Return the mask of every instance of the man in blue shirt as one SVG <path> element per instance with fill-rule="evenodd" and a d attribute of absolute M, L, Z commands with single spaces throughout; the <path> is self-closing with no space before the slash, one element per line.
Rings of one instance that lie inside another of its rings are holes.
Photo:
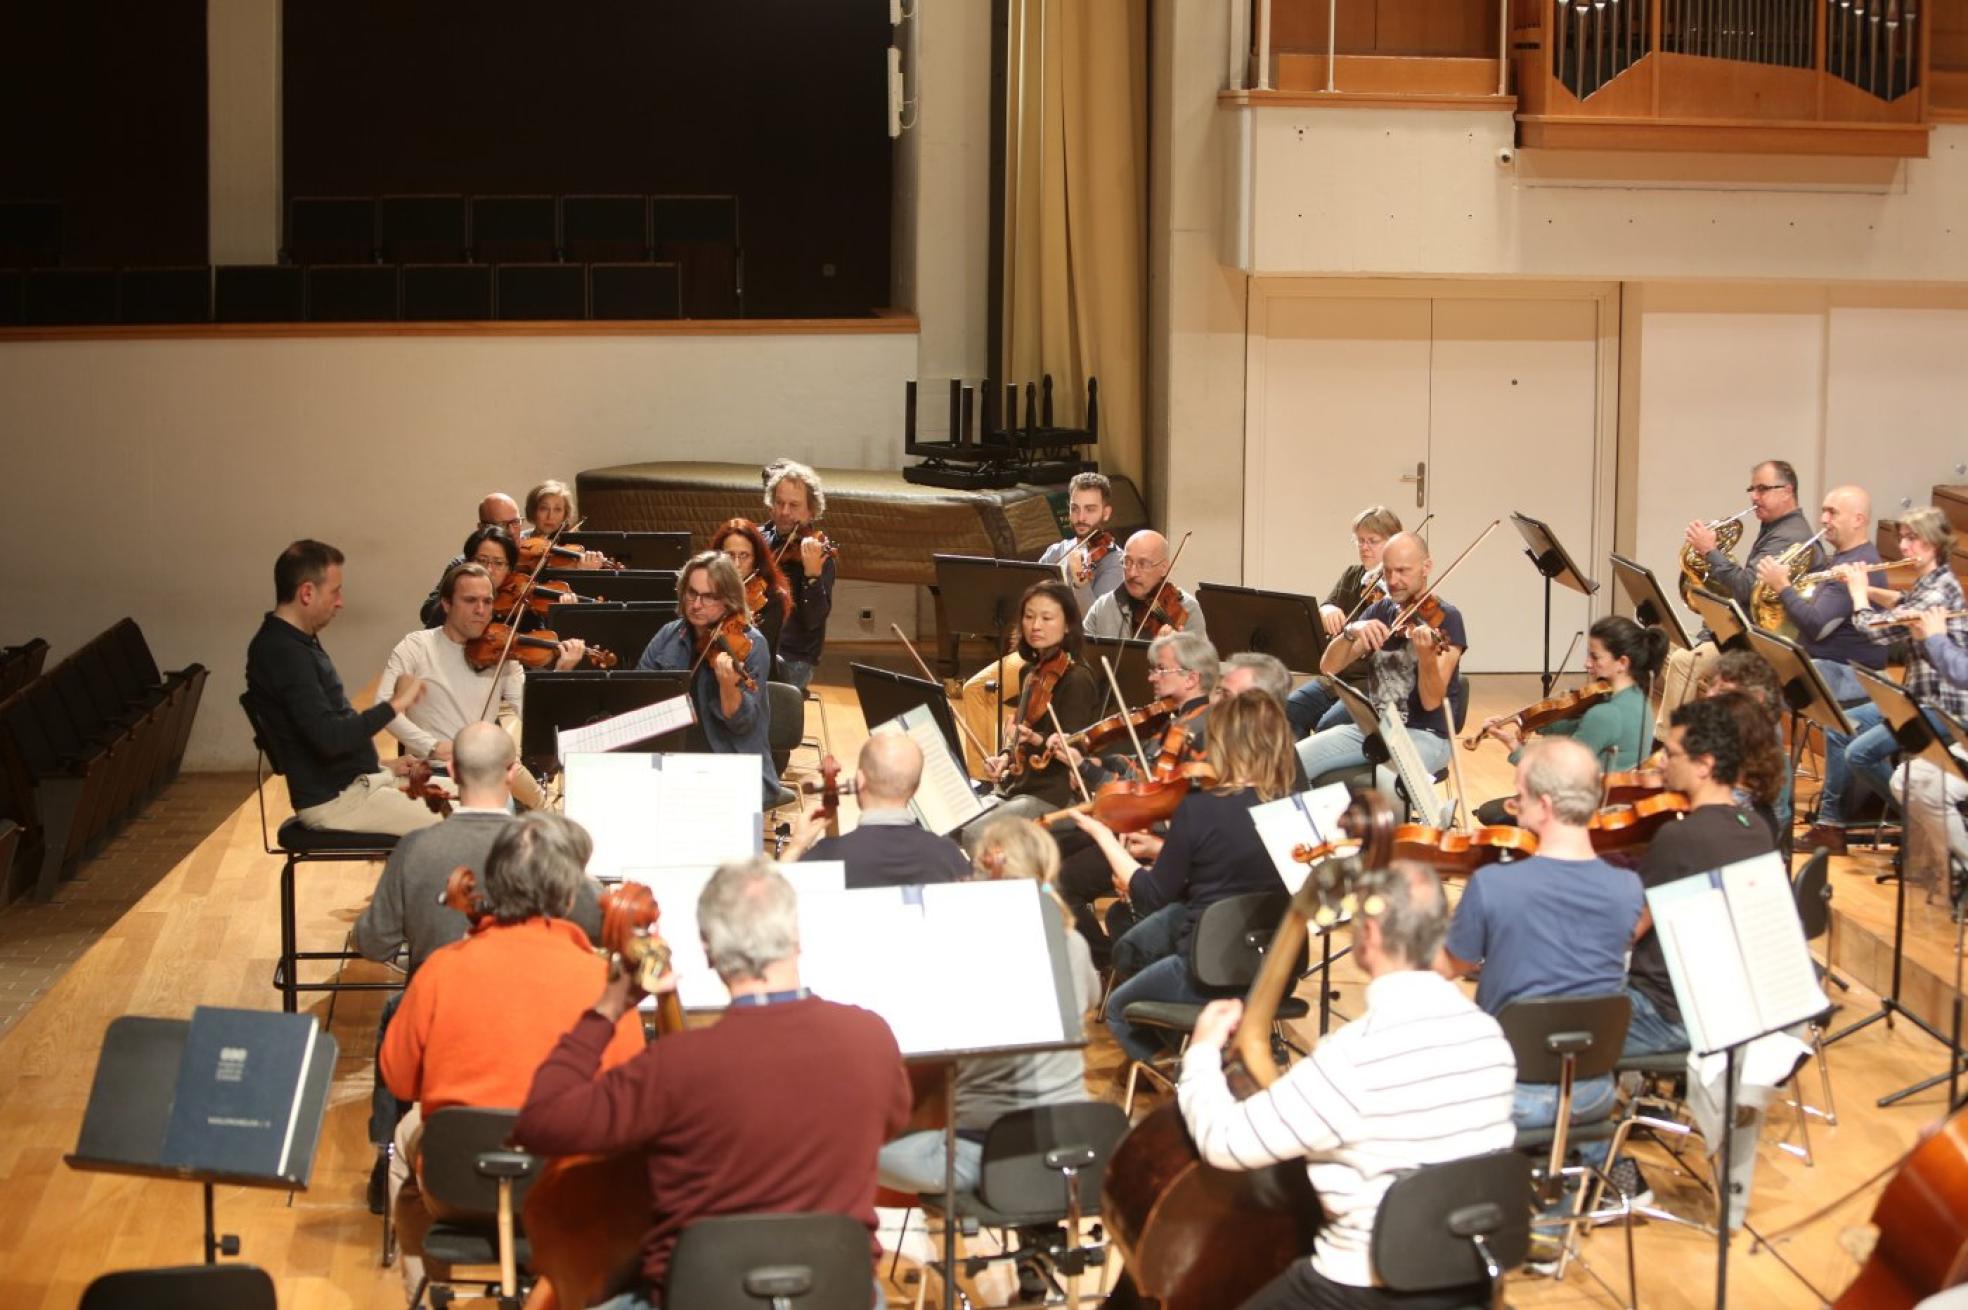
<path fill-rule="evenodd" d="M 1483 1010 L 1496 1016 L 1515 1000 L 1547 997 L 1617 995 L 1626 989 L 1626 957 L 1640 924 L 1645 899 L 1638 875 L 1597 858 L 1587 827 L 1602 797 L 1599 764 L 1588 748 L 1565 737 L 1534 740 L 1518 761 L 1512 807 L 1521 826 L 1538 836 L 1538 854 L 1522 861 L 1485 866 L 1470 879 L 1435 967 L 1448 978 L 1459 978 L 1482 966 L 1475 1000 Z M 1512 1114 L 1519 1128 L 1548 1127 L 1555 1121 L 1558 1089 L 1554 1084 L 1518 1084 Z M 1609 1075 L 1574 1085 L 1574 1117 L 1588 1120 L 1610 1109 L 1615 1089 Z"/>

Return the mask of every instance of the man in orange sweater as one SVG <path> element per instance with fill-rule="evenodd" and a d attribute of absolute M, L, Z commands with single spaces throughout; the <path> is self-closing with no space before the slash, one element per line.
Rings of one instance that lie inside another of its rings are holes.
<path fill-rule="evenodd" d="M 449 1107 L 519 1107 L 538 1067 L 607 981 L 608 970 L 581 929 L 566 919 L 584 879 L 592 841 L 579 825 L 556 814 L 534 810 L 517 818 L 498 836 L 486 858 L 482 890 L 490 916 L 467 937 L 433 952 L 416 972 L 387 1031 L 379 1059 L 382 1077 L 398 1100 L 417 1103 L 399 1124 L 389 1174 L 389 1203 L 392 1208 L 415 1160 L 424 1116 Z M 639 1018 L 632 1009 L 615 1021 L 600 1060 L 604 1068 L 625 1062 L 645 1046 Z M 406 1286 L 413 1296 L 422 1278 L 422 1260 L 407 1253 L 402 1262 Z"/>

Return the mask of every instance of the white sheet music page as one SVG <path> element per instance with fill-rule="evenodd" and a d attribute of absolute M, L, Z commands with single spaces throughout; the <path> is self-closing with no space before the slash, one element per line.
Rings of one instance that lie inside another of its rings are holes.
<path fill-rule="evenodd" d="M 717 868 L 716 864 L 679 868 L 628 868 L 623 871 L 624 880 L 642 883 L 650 888 L 660 912 L 656 930 L 672 950 L 672 966 L 679 976 L 679 999 L 687 1010 L 722 1009 L 729 1003 L 729 996 L 720 978 L 710 966 L 701 938 L 696 915 L 698 898 Z M 780 864 L 778 868 L 792 884 L 802 906 L 808 898 L 841 892 L 845 887 L 845 864 L 837 860 Z M 654 1001 L 645 1001 L 645 1008 L 653 1008 Z"/>
<path fill-rule="evenodd" d="M 714 865 L 758 854 L 762 847 L 762 807 L 756 758 L 748 755 L 613 753 L 578 753 L 564 758 L 564 811 L 588 831 L 595 847 L 587 871 L 603 881 L 619 879 L 627 867 Z"/>
<path fill-rule="evenodd" d="M 1727 898 L 1707 874 L 1699 874 L 1647 890 L 1647 898 L 1692 1047 L 1698 1053 L 1710 1052 L 1748 1040 L 1763 1029 L 1738 944 Z"/>
<path fill-rule="evenodd" d="M 1338 821 L 1350 802 L 1350 794 L 1344 783 L 1335 783 L 1254 807 L 1250 812 L 1255 828 L 1287 891 L 1295 894 L 1307 876 L 1308 866 L 1294 859 L 1291 852 L 1299 845 L 1315 846 L 1343 837 Z"/>
<path fill-rule="evenodd" d="M 1805 1021 L 1830 1006 L 1818 981 L 1782 857 L 1774 852 L 1724 867 L 1719 872 L 1760 1021 L 1759 1031 Z"/>
<path fill-rule="evenodd" d="M 932 713 L 923 706 L 871 728 L 869 733 L 900 732 L 915 740 L 923 755 L 924 767 L 920 783 L 911 805 L 919 823 L 927 830 L 945 836 L 982 814 L 984 806 L 950 749 Z"/>
<path fill-rule="evenodd" d="M 695 721 L 696 713 L 690 697 L 686 693 L 586 725 L 557 730 L 557 754 L 564 760 L 572 753 L 616 751 L 655 736 L 685 728 Z"/>

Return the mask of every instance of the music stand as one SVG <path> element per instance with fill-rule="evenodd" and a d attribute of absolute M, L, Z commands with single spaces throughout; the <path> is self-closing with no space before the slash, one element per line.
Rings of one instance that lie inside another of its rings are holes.
<path fill-rule="evenodd" d="M 1733 598 L 1702 587 L 1690 587 L 1688 595 L 1690 605 L 1702 620 L 1719 650 L 1749 649 L 1746 633 L 1755 628 Z"/>
<path fill-rule="evenodd" d="M 525 683 L 526 712 L 523 718 L 521 756 L 530 768 L 551 772 L 559 767 L 558 734 L 561 729 L 583 726 L 687 692 L 689 675 L 682 671 L 636 670 L 603 670 L 527 671 Z M 701 725 L 693 723 L 685 729 L 660 735 L 624 748 L 639 752 L 710 753 Z"/>
<path fill-rule="evenodd" d="M 1906 1019 L 1949 1050 L 1949 1070 L 1880 1098 L 1877 1104 L 1884 1108 L 1945 1081 L 1950 1083 L 1950 1107 L 1955 1103 L 1954 1085 L 1965 1057 L 1959 1042 L 1961 940 L 1957 937 L 1956 1034 L 1952 1040 L 1900 1001 L 1904 955 L 1906 896 L 1906 843 L 1903 839 L 1896 855 L 1897 881 L 1893 959 L 1889 994 L 1881 998 L 1880 1009 L 1823 1039 L 1827 1046 L 1884 1018 L 1890 1029 L 1895 1015 Z M 1913 695 L 1904 687 L 1856 665 L 1852 670 L 1882 715 L 1905 759 L 1923 759 L 1943 771 L 1968 780 L 1968 767 L 1948 749 L 1952 742 L 1939 733 Z M 1968 738 L 1968 727 L 1936 710 L 1954 740 Z M 1900 804 L 1903 821 L 1908 819 L 1911 778 L 1909 770 L 1902 785 Z"/>
<path fill-rule="evenodd" d="M 675 604 L 678 599 L 678 572 L 671 570 L 639 570 L 605 571 L 547 568 L 539 574 L 541 581 L 559 581 L 567 584 L 575 594 L 595 597 L 613 602 L 654 602 Z"/>
<path fill-rule="evenodd" d="M 865 723 L 875 725 L 897 718 L 918 707 L 927 707 L 961 768 L 965 757 L 948 696 L 939 685 L 920 677 L 861 663 L 850 663 L 852 681 Z"/>
<path fill-rule="evenodd" d="M 1020 620 L 1019 606 L 1025 591 L 1037 582 L 1060 579 L 1057 566 L 1028 561 L 938 553 L 932 555 L 937 579 L 939 645 L 949 666 L 955 667 L 956 640 L 965 635 L 991 637 L 998 666 L 998 695 L 1002 698 L 1005 686 L 1003 663 L 1009 636 Z M 993 714 L 997 748 L 1002 749 L 1002 714 Z"/>
<path fill-rule="evenodd" d="M 255 1013 L 261 1023 L 305 1024 L 314 1029 L 314 1048 L 300 1086 L 288 1090 L 298 1100 L 287 1172 L 259 1173 L 167 1162 L 167 1146 L 181 1064 L 192 1029 L 192 1021 L 123 1015 L 108 1024 L 75 1150 L 63 1157 L 66 1164 L 78 1170 L 200 1182 L 203 1190 L 204 1263 L 214 1265 L 219 1255 L 236 1256 L 241 1248 L 237 1235 L 216 1233 L 214 1188 L 217 1184 L 294 1191 L 307 1191 L 337 1058 L 336 1039 L 309 1016 Z"/>
<path fill-rule="evenodd" d="M 592 646 L 599 646 L 615 654 L 624 665 L 633 666 L 661 628 L 679 616 L 675 604 L 651 603 L 619 603 L 611 601 L 557 606 L 547 617 L 547 626 L 563 639 L 582 639 Z"/>
<path fill-rule="evenodd" d="M 1617 553 L 1609 555 L 1615 578 L 1634 606 L 1636 621 L 1645 626 L 1662 628 L 1673 645 L 1684 650 L 1692 650 L 1693 643 L 1672 603 L 1667 599 L 1652 571 L 1645 566 Z"/>
<path fill-rule="evenodd" d="M 585 549 L 598 551 L 620 563 L 628 570 L 680 570 L 692 554 L 692 537 L 688 531 L 598 531 L 583 527 L 570 530 L 567 535 L 571 542 Z"/>
<path fill-rule="evenodd" d="M 1269 654 L 1281 660 L 1289 671 L 1300 673 L 1316 672 L 1326 641 L 1316 598 L 1297 594 L 1206 582 L 1199 585 L 1196 597 L 1199 608 L 1207 615 L 1210 636 L 1222 658 L 1245 651 Z"/>
<path fill-rule="evenodd" d="M 1775 671 L 1790 715 L 1790 777 L 1795 778 L 1805 745 L 1804 722 L 1814 722 L 1827 732 L 1837 732 L 1849 738 L 1855 731 L 1811 659 L 1798 644 L 1780 634 L 1752 627 L 1745 632 L 1750 646 Z M 1787 827 L 1781 843 L 1786 859 L 1792 854 L 1792 831 Z"/>
<path fill-rule="evenodd" d="M 1597 592 L 1599 584 L 1585 576 L 1573 561 L 1551 528 L 1543 522 L 1518 512 L 1511 512 L 1510 519 L 1526 543 L 1526 553 L 1543 579 L 1543 665 L 1541 677 L 1541 696 L 1549 696 L 1555 679 L 1551 666 L 1552 591 L 1554 583 L 1561 584 L 1588 597 Z"/>
<path fill-rule="evenodd" d="M 1088 635 L 1084 639 L 1081 659 L 1096 673 L 1103 690 L 1100 717 L 1106 716 L 1114 692 L 1100 665 L 1103 657 L 1111 663 L 1127 705 L 1138 706 L 1155 699 L 1150 686 L 1148 652 L 1150 641 L 1118 637 L 1099 637 Z"/>

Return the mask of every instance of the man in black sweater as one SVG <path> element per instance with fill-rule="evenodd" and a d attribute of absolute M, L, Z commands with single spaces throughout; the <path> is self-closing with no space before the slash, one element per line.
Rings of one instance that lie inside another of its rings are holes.
<path fill-rule="evenodd" d="M 359 712 L 348 701 L 342 683 L 318 636 L 343 605 L 342 552 L 324 543 L 303 538 L 283 550 L 275 565 L 276 607 L 266 614 L 247 651 L 247 687 L 258 718 L 285 773 L 296 816 L 309 828 L 400 835 L 437 822 L 439 817 L 394 784 L 412 762 L 405 756 L 382 766 L 372 740 L 378 731 L 421 699 L 425 683 L 415 676 L 398 681 L 391 699 Z"/>
<path fill-rule="evenodd" d="M 971 866 L 956 842 L 920 828 L 909 807 L 923 771 L 923 756 L 915 741 L 902 733 L 886 732 L 869 736 L 858 757 L 853 789 L 861 810 L 857 829 L 837 837 L 821 837 L 819 827 L 809 815 L 795 834 L 783 858 L 807 861 L 844 861 L 848 890 L 957 881 L 969 877 Z"/>
<path fill-rule="evenodd" d="M 792 590 L 793 610 L 783 623 L 777 651 L 778 666 L 776 679 L 806 691 L 823 650 L 837 572 L 834 558 L 814 535 L 799 536 L 825 514 L 825 497 L 818 474 L 809 466 L 790 460 L 780 460 L 764 469 L 768 521 L 760 526 Z"/>

